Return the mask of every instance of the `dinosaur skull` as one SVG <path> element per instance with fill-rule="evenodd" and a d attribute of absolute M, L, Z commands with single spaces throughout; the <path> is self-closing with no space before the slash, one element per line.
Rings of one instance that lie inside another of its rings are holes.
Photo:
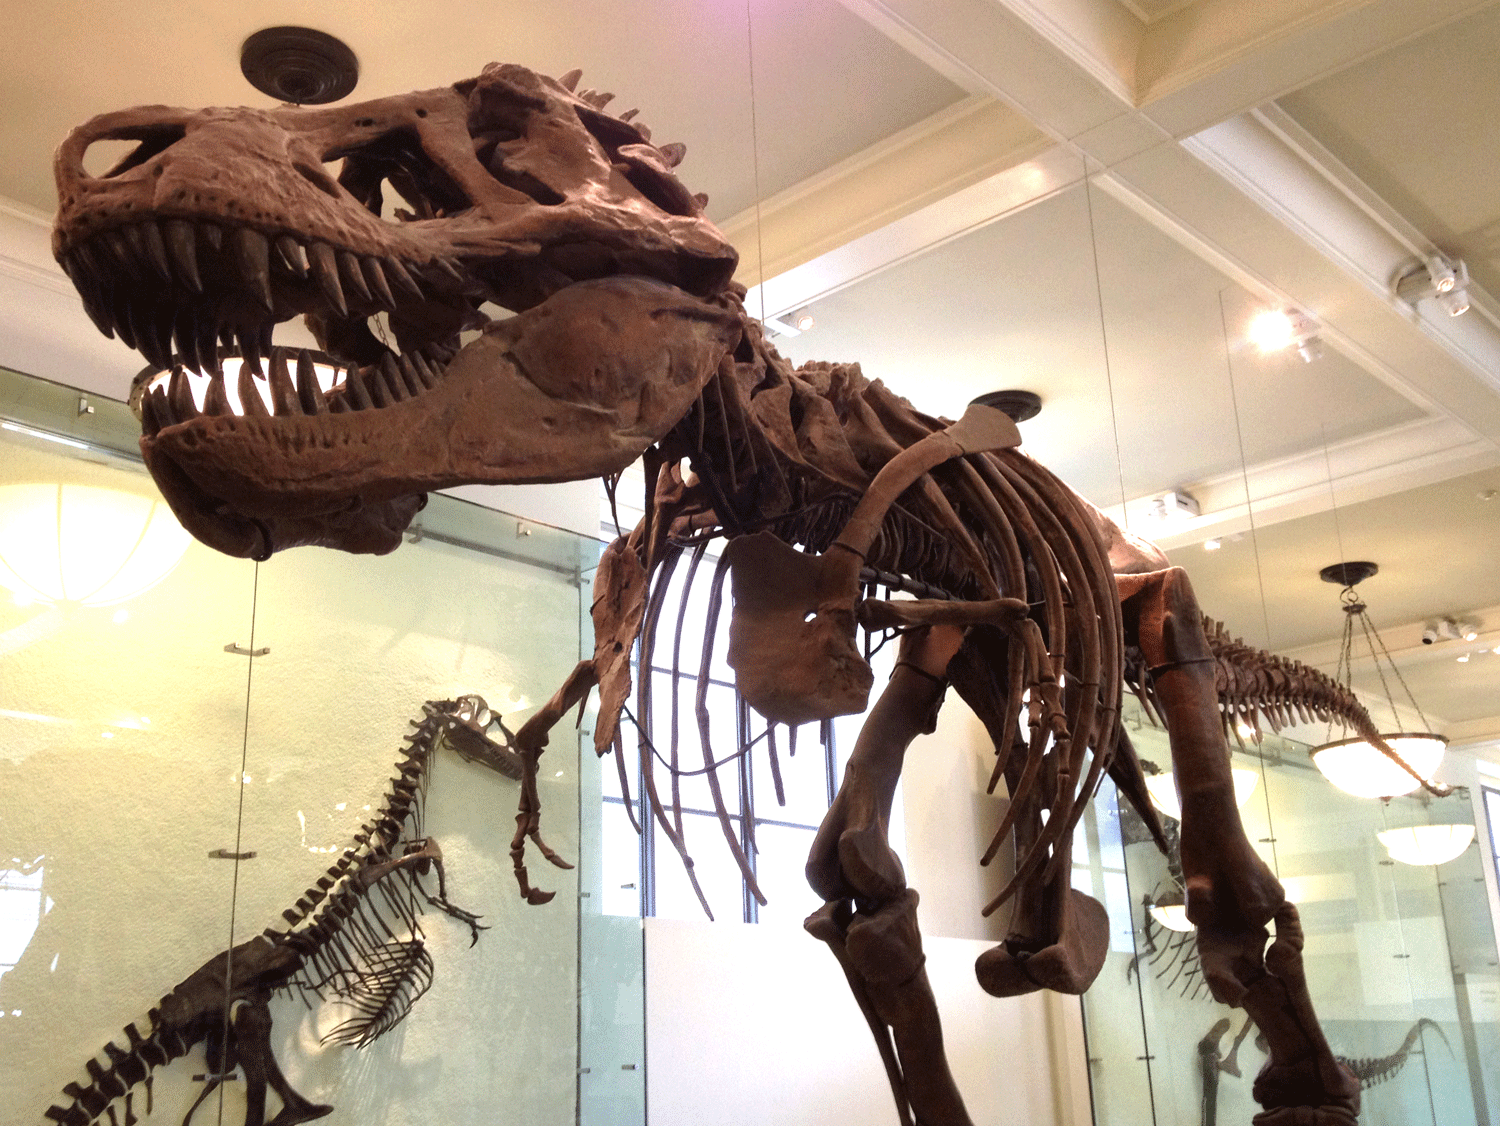
<path fill-rule="evenodd" d="M 653 145 L 645 128 L 604 112 L 605 96 L 510 65 L 496 65 L 457 85 L 338 108 L 210 109 L 137 108 L 99 117 L 71 133 L 55 157 L 60 202 L 53 247 L 95 322 L 165 370 L 175 361 L 210 377 L 195 397 L 184 375 L 144 395 L 142 448 L 149 466 L 180 518 L 200 539 L 232 554 L 260 556 L 302 542 L 370 552 L 393 549 L 426 490 L 454 484 L 569 480 L 622 469 L 682 416 L 735 338 L 739 319 L 722 301 L 736 256 L 673 173 L 683 148 Z M 318 384 L 310 359 L 271 347 L 271 327 L 300 314 L 347 373 L 332 387 Z M 135 149 L 101 176 L 84 171 L 84 152 L 102 140 L 136 141 Z M 247 369 L 226 383 L 219 344 L 238 345 Z M 518 315 L 493 322 L 480 308 L 486 301 Z M 386 316 L 388 344 L 367 327 L 378 312 Z M 460 330 L 476 328 L 481 336 L 460 349 Z M 392 191 L 406 207 L 387 206 Z"/>

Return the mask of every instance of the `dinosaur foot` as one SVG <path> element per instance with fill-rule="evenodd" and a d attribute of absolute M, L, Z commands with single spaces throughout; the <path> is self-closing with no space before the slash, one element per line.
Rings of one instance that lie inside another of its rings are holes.
<path fill-rule="evenodd" d="M 1076 890 L 1068 889 L 1069 905 L 1058 942 L 1035 948 L 1024 939 L 1013 937 L 980 955 L 975 966 L 977 981 L 986 992 L 998 997 L 1018 996 L 1044 988 L 1067 994 L 1082 994 L 1102 969 L 1108 950 L 1109 923 L 1106 911 L 1098 902 Z"/>
<path fill-rule="evenodd" d="M 1335 1062 L 1336 1072 L 1331 1078 L 1315 1058 L 1306 1058 L 1291 1064 L 1279 1064 L 1269 1060 L 1256 1078 L 1252 1090 L 1253 1097 L 1266 1109 L 1253 1118 L 1254 1126 L 1353 1126 L 1357 1121 L 1360 1099 L 1360 1085 L 1353 1073 L 1344 1065 Z"/>
<path fill-rule="evenodd" d="M 480 925 L 479 920 L 483 917 L 456 906 L 441 895 L 426 895 L 428 903 L 452 917 L 468 925 L 471 930 L 471 946 L 477 943 L 480 930 L 492 929 L 486 926 Z"/>

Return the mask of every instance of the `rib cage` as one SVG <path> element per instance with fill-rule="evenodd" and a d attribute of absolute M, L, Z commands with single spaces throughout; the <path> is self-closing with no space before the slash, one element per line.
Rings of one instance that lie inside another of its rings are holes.
<path fill-rule="evenodd" d="M 1123 643 L 1120 610 L 1105 549 L 1091 510 L 1048 471 L 1023 453 L 1008 451 L 966 457 L 940 467 L 900 497 L 867 556 L 866 582 L 934 598 L 1020 597 L 1033 606 L 1031 615 L 1012 628 L 973 627 L 951 671 L 954 687 L 984 721 L 998 752 L 990 790 L 1004 777 L 1012 805 L 982 861 L 987 862 L 1014 828 L 1018 858 L 1016 874 L 986 910 L 994 911 L 1026 881 L 1065 879 L 1070 834 L 1107 769 L 1154 826 L 1137 763 L 1119 728 Z M 690 464 L 694 477 L 670 467 L 656 482 L 646 521 L 610 551 L 635 553 L 646 572 L 643 615 L 609 623 L 596 614 L 597 652 L 640 642 L 640 666 L 652 667 L 667 622 L 676 621 L 669 662 L 675 674 L 686 660 L 708 670 L 727 568 L 704 566 L 704 541 L 763 529 L 816 554 L 838 536 L 864 489 L 887 460 L 947 423 L 924 415 L 850 365 L 809 364 L 795 370 L 763 340 L 758 324 L 746 320 L 742 345 L 724 361 L 687 417 L 660 444 L 663 465 Z M 642 676 L 634 694 L 646 805 L 683 861 L 702 902 L 685 841 L 677 776 L 689 768 L 680 762 L 682 700 L 673 700 L 670 732 L 654 731 L 650 679 Z M 723 834 L 757 900 L 765 902 L 722 797 L 716 770 L 750 749 L 744 722 L 735 755 L 719 758 L 709 739 L 704 676 L 694 706 L 709 786 Z M 711 582 L 703 653 L 685 655 L 680 648 L 686 592 L 669 613 L 665 596 L 678 566 L 686 566 L 692 583 Z M 595 737 L 601 754 L 621 744 L 618 724 L 628 693 L 605 691 Z M 773 728 L 752 741 L 764 742 L 773 779 L 780 776 Z M 666 764 L 672 787 L 663 795 L 652 758 Z"/>

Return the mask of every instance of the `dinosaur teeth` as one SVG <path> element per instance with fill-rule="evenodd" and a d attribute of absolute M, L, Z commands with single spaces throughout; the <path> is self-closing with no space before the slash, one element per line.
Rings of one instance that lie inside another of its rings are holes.
<path fill-rule="evenodd" d="M 175 274 L 195 293 L 201 293 L 203 288 L 198 266 L 196 245 L 197 239 L 192 223 L 182 220 L 167 220 L 162 229 L 166 248 L 176 269 Z"/>
<path fill-rule="evenodd" d="M 348 306 L 340 280 L 336 253 L 333 248 L 323 243 L 313 243 L 307 248 L 311 272 L 322 290 L 324 296 L 341 316 L 348 316 Z"/>

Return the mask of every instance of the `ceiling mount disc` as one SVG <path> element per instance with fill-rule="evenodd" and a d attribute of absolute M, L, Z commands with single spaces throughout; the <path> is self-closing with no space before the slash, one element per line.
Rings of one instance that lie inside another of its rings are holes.
<path fill-rule="evenodd" d="M 1367 561 L 1340 562 L 1320 569 L 1319 576 L 1323 581 L 1347 587 L 1351 587 L 1379 572 L 1377 564 Z"/>
<path fill-rule="evenodd" d="M 1034 392 L 1017 389 L 1008 389 L 983 394 L 975 398 L 971 402 L 997 409 L 1008 415 L 1015 422 L 1027 421 L 1039 414 L 1042 404 L 1042 398 Z"/>
<path fill-rule="evenodd" d="M 257 31 L 246 39 L 241 49 L 241 69 L 247 80 L 258 90 L 281 101 L 304 105 L 326 104 L 347 96 L 354 88 L 358 78 L 358 62 L 352 50 L 338 38 L 313 29 L 290 26 L 278 26 Z"/>

